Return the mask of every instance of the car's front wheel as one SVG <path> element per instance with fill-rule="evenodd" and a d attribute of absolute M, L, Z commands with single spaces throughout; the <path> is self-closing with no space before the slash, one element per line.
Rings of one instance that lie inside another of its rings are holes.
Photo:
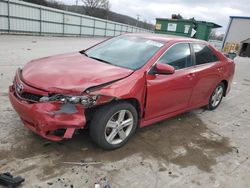
<path fill-rule="evenodd" d="M 215 89 L 210 97 L 209 104 L 207 105 L 207 109 L 212 110 L 216 109 L 220 104 L 222 100 L 225 89 L 225 85 L 221 82 L 222 83 L 219 83 Z"/>
<path fill-rule="evenodd" d="M 115 149 L 120 147 L 126 143 L 135 131 L 137 126 L 138 120 L 138 116 L 137 112 L 135 108 L 132 104 L 125 102 L 116 102 L 118 103 L 113 103 L 100 107 L 95 113 L 90 125 L 90 135 L 93 141 L 99 146 L 104 149 Z"/>

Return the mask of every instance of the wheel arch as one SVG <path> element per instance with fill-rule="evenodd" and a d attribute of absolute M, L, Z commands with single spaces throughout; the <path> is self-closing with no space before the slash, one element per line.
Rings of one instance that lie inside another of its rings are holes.
<path fill-rule="evenodd" d="M 135 98 L 128 98 L 124 99 L 112 100 L 111 102 L 103 104 L 104 105 L 93 106 L 95 107 L 86 109 L 85 114 L 87 118 L 87 121 L 91 121 L 96 110 L 97 110 L 103 106 L 113 103 L 126 102 L 134 106 L 137 112 L 138 117 L 138 121 L 142 116 L 142 111 L 140 106 L 140 102 Z"/>
<path fill-rule="evenodd" d="M 226 96 L 226 92 L 228 87 L 228 81 L 226 80 L 222 80 L 221 83 L 223 83 L 225 87 L 223 95 L 225 97 Z"/>
<path fill-rule="evenodd" d="M 141 117 L 142 112 L 141 114 L 142 111 L 140 105 L 140 103 L 137 99 L 133 98 L 129 98 L 127 99 L 117 100 L 120 101 L 124 101 L 129 103 L 134 106 L 136 110 L 138 115 L 138 119 L 142 118 Z"/>

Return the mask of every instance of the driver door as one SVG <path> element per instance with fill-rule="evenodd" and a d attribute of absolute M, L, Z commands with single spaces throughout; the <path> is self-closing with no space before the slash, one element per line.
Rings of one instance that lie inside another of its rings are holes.
<path fill-rule="evenodd" d="M 145 118 L 146 120 L 154 118 L 178 111 L 187 108 L 189 103 L 192 92 L 196 79 L 196 75 L 193 69 L 193 59 L 191 53 L 190 45 L 187 43 L 178 43 L 169 48 L 161 57 L 156 63 L 165 63 L 170 65 L 175 68 L 175 73 L 166 75 L 162 74 L 152 73 L 147 75 L 147 92 L 146 105 Z"/>

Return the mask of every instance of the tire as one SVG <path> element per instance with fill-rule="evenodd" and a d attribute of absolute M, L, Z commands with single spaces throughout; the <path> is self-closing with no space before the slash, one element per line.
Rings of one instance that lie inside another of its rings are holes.
<path fill-rule="evenodd" d="M 210 97 L 209 102 L 207 106 L 207 109 L 210 110 L 215 110 L 220 104 L 222 100 L 224 92 L 225 92 L 225 86 L 222 82 L 218 84 L 213 92 Z"/>
<path fill-rule="evenodd" d="M 97 145 L 106 150 L 116 149 L 124 145 L 131 137 L 135 132 L 137 127 L 138 121 L 138 114 L 134 106 L 129 103 L 125 102 L 118 102 L 114 103 L 111 103 L 107 105 L 101 107 L 96 111 L 90 124 L 90 135 L 92 139 Z"/>

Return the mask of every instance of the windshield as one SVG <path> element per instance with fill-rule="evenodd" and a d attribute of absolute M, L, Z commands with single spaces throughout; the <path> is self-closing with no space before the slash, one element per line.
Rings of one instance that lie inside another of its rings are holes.
<path fill-rule="evenodd" d="M 122 36 L 116 37 L 106 41 L 86 51 L 85 53 L 88 57 L 96 59 L 101 61 L 107 63 L 118 66 L 123 67 L 134 70 L 138 69 L 144 65 L 163 45 L 162 43 L 155 41 L 139 37 L 122 35 L 124 36 Z"/>

